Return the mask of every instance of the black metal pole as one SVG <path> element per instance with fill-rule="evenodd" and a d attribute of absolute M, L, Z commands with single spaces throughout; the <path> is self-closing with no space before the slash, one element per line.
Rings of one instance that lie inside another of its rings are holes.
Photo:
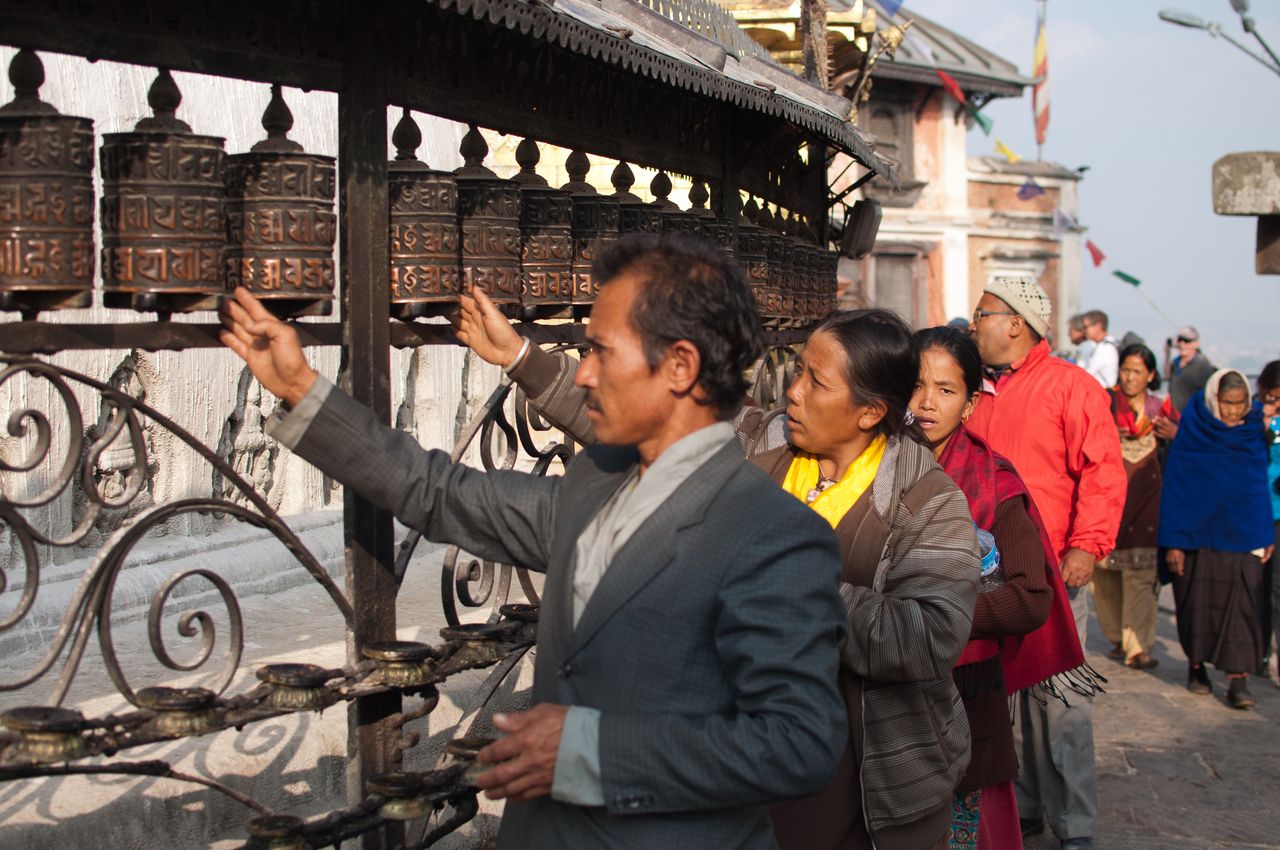
<path fill-rule="evenodd" d="M 346 58 L 338 108 L 341 286 L 344 333 L 342 384 L 355 399 L 371 408 L 382 422 L 391 423 L 389 310 L 386 91 L 385 67 L 379 49 L 367 43 L 352 48 Z M 348 491 L 344 495 L 346 590 L 355 612 L 355 627 L 347 642 L 351 660 L 359 660 L 361 646 L 370 641 L 395 639 L 397 584 L 394 577 L 394 536 L 392 516 Z M 397 721 L 401 707 L 400 695 L 391 693 L 357 699 L 349 710 L 349 752 L 348 789 L 353 801 L 364 798 L 367 777 L 399 768 Z M 403 841 L 403 829 L 397 825 L 367 833 L 362 839 L 364 850 L 382 850 Z"/>

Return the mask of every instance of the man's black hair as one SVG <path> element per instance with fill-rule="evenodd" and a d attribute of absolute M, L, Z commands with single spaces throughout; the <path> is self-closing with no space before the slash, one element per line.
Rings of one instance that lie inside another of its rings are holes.
<path fill-rule="evenodd" d="M 737 263 L 715 244 L 703 239 L 679 235 L 628 234 L 605 246 L 592 264 L 592 279 L 605 285 L 625 273 L 635 276 L 641 284 L 631 309 L 630 322 L 640 336 L 650 368 L 656 370 L 672 343 L 688 339 L 698 350 L 702 361 L 697 381 L 704 394 L 697 402 L 712 406 L 721 420 L 733 417 L 741 406 L 748 387 L 746 372 L 765 349 L 763 332 L 753 298 Z"/>

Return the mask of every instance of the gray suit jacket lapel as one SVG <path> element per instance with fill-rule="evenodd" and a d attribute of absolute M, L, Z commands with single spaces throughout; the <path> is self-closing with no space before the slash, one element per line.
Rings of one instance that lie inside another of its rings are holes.
<path fill-rule="evenodd" d="M 561 526 L 552 550 L 543 592 L 543 602 L 537 638 L 540 655 L 552 659 L 562 659 L 573 627 L 572 620 L 573 602 L 572 591 L 575 563 L 576 542 L 583 530 L 630 472 L 631 466 L 616 472 L 594 472 L 582 482 L 575 482 L 572 509 Z"/>
<path fill-rule="evenodd" d="M 745 463 L 740 446 L 735 439 L 718 451 L 639 527 L 614 558 L 589 601 L 576 629 L 572 629 L 572 589 L 564 600 L 568 611 L 565 621 L 573 631 L 564 658 L 569 658 L 582 649 L 602 626 L 629 600 L 665 568 L 676 555 L 678 531 L 701 521 L 709 504 L 733 473 Z"/>

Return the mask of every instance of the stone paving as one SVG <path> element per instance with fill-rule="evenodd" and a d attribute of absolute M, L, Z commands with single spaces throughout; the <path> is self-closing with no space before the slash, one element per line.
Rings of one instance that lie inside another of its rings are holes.
<path fill-rule="evenodd" d="M 1088 642 L 1089 662 L 1109 679 L 1106 693 L 1095 701 L 1094 719 L 1100 814 L 1096 843 L 1099 850 L 1197 850 L 1204 848 L 1280 848 L 1280 689 L 1265 678 L 1252 678 L 1250 690 L 1259 704 L 1254 711 L 1237 711 L 1225 706 L 1225 676 L 1213 670 L 1213 696 L 1194 696 L 1185 689 L 1187 664 L 1178 642 L 1167 589 L 1160 612 L 1156 652 L 1160 666 L 1149 672 L 1133 671 L 1104 657 L 1109 645 L 1092 619 Z M 1028 840 L 1026 850 L 1058 848 L 1057 840 L 1048 835 Z"/>

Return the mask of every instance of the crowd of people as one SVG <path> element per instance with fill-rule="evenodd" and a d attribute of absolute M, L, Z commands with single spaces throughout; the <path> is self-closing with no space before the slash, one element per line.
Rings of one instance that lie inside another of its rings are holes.
<path fill-rule="evenodd" d="M 1275 607 L 1272 559 L 1280 521 L 1280 468 L 1272 458 L 1279 457 L 1280 360 L 1266 364 L 1253 387 L 1242 371 L 1215 368 L 1201 350 L 1197 328 L 1183 325 L 1165 345 L 1165 369 L 1158 369 L 1155 353 L 1132 333 L 1118 344 L 1107 332 L 1108 317 L 1096 309 L 1069 320 L 1074 351 L 1065 353 L 1108 389 L 1128 479 L 1128 490 L 1114 551 L 1098 563 L 1092 586 L 1100 627 L 1113 646 L 1109 656 L 1139 670 L 1152 668 L 1160 584 L 1173 584 L 1179 640 L 1189 661 L 1187 688 L 1195 694 L 1213 693 L 1206 663 L 1227 675 L 1226 704 L 1245 710 L 1256 704 L 1247 687 L 1250 674 L 1268 675 Z"/>
<path fill-rule="evenodd" d="M 1280 403 L 1280 362 L 1265 370 L 1256 406 L 1239 372 L 1217 370 L 1181 405 L 1161 398 L 1154 354 L 1139 342 L 1115 343 L 1100 311 L 1079 317 L 1082 367 L 1050 353 L 1051 301 L 1034 279 L 998 278 L 986 287 L 965 330 L 944 326 L 915 332 L 892 312 L 874 309 L 833 313 L 816 327 L 801 350 L 784 411 L 765 411 L 745 401 L 747 365 L 761 354 L 763 335 L 735 262 L 713 246 L 684 238 L 629 235 L 600 253 L 592 274 L 601 284 L 581 360 L 547 352 L 520 336 L 481 291 L 462 296 L 458 336 L 484 360 L 501 366 L 543 416 L 587 447 L 557 479 L 467 469 L 386 426 L 306 365 L 294 332 L 241 289 L 225 309 L 223 339 L 283 403 L 267 430 L 322 470 L 435 540 L 458 544 L 479 556 L 546 571 L 531 710 L 494 716 L 503 737 L 481 752 L 480 788 L 507 801 L 499 848 L 638 847 L 929 850 L 940 848 L 1021 848 L 1023 837 L 1050 829 L 1068 850 L 1092 849 L 1097 811 L 1091 704 L 1101 682 L 1082 651 L 1090 585 L 1115 658 L 1139 669 L 1154 666 L 1155 593 L 1162 570 L 1172 576 L 1190 687 L 1209 688 L 1206 664 L 1228 673 L 1230 704 L 1248 705 L 1247 676 L 1261 669 L 1270 632 L 1268 559 L 1280 516 L 1280 458 L 1264 437 Z M 1204 370 L 1193 346 L 1174 362 L 1173 388 Z"/>

